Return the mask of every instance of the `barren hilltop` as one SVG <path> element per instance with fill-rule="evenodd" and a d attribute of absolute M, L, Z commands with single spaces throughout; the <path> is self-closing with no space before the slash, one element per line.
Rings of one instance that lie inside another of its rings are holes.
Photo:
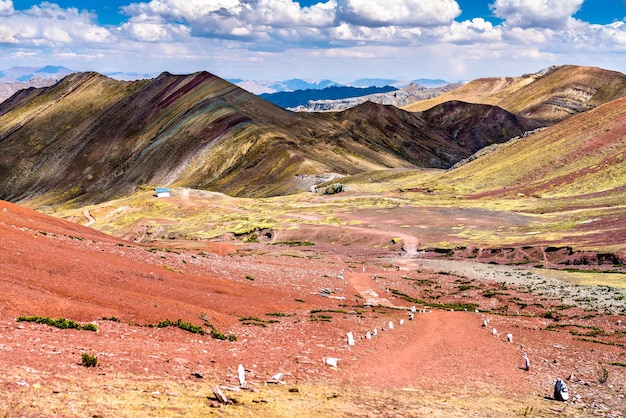
<path fill-rule="evenodd" d="M 475 80 L 416 108 L 404 109 L 369 103 L 338 113 L 293 113 L 270 104 L 207 72 L 185 75 L 162 74 L 153 79 L 122 83 L 95 73 L 72 74 L 51 87 L 20 91 L 0 105 L 0 264 L 0 379 L 2 416 L 508 416 L 623 416 L 626 391 L 626 211 L 624 207 L 625 102 L 623 75 L 595 68 L 564 66 L 510 80 Z M 564 402 L 553 399 L 556 378 L 566 382 L 570 398 Z M 156 188 L 167 188 L 166 197 L 156 197 Z"/>

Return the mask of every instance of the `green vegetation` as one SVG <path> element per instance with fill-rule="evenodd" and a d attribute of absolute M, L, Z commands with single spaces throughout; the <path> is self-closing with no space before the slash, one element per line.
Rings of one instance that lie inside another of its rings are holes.
<path fill-rule="evenodd" d="M 426 302 L 420 299 L 412 297 L 398 290 L 394 289 L 388 289 L 393 295 L 412 303 L 420 304 L 424 305 L 428 305 L 432 307 L 446 310 L 465 311 L 474 311 L 479 308 L 479 304 L 469 303 L 436 303 Z"/>
<path fill-rule="evenodd" d="M 315 244 L 309 241 L 282 241 L 278 242 L 275 242 L 271 244 L 274 245 L 284 245 L 292 247 L 305 246 L 314 246 Z"/>
<path fill-rule="evenodd" d="M 201 335 L 205 335 L 205 330 L 200 326 L 195 325 L 187 322 L 182 321 L 182 319 L 178 319 L 177 321 L 173 321 L 166 319 L 155 325 L 148 325 L 148 327 L 164 328 L 169 327 L 177 327 L 181 329 L 192 333 L 196 333 Z"/>
<path fill-rule="evenodd" d="M 267 327 L 268 324 L 277 323 L 280 321 L 276 320 L 266 320 L 256 317 L 248 316 L 246 317 L 240 317 L 239 320 L 243 325 L 254 325 L 263 327 Z"/>
<path fill-rule="evenodd" d="M 98 360 L 97 356 L 88 354 L 89 353 L 83 353 L 81 357 L 81 362 L 83 366 L 88 367 L 96 367 L 98 364 Z"/>
<path fill-rule="evenodd" d="M 98 329 L 97 325 L 89 323 L 82 325 L 75 321 L 61 318 L 52 319 L 48 317 L 34 316 L 21 316 L 16 319 L 17 322 L 31 322 L 53 326 L 62 329 L 72 329 L 93 331 L 97 331 Z"/>
<path fill-rule="evenodd" d="M 278 312 L 272 312 L 264 314 L 268 316 L 281 317 L 289 317 L 295 315 L 293 314 L 289 314 Z"/>
<path fill-rule="evenodd" d="M 226 335 L 211 326 L 210 336 L 215 339 L 222 340 L 235 341 L 238 339 L 237 338 L 234 334 L 230 334 Z"/>

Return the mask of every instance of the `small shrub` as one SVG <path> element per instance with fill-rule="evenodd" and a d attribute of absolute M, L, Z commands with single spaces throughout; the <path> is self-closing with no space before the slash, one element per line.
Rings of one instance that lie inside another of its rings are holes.
<path fill-rule="evenodd" d="M 88 324 L 83 325 L 82 324 L 81 329 L 96 332 L 98 331 L 98 329 L 97 325 L 92 323 L 88 323 Z"/>
<path fill-rule="evenodd" d="M 246 279 L 250 281 L 255 281 L 255 278 L 253 276 L 248 275 L 247 274 Z"/>
<path fill-rule="evenodd" d="M 89 353 L 83 353 L 82 356 L 82 365 L 86 367 L 96 367 L 98 364 L 98 360 L 97 356 L 88 354 Z"/>
<path fill-rule="evenodd" d="M 60 318 L 52 319 L 48 317 L 34 316 L 21 316 L 16 319 L 17 322 L 31 322 L 53 326 L 62 329 L 71 329 L 97 331 L 97 325 L 93 324 L 80 325 L 77 321 L 69 320 L 64 318 Z"/>
<path fill-rule="evenodd" d="M 220 340 L 227 340 L 228 337 L 224 334 L 213 328 L 212 327 L 210 334 L 212 338 Z"/>
<path fill-rule="evenodd" d="M 157 324 L 156 327 L 159 328 L 171 327 L 171 326 L 179 328 L 186 331 L 199 334 L 204 336 L 205 332 L 204 329 L 200 326 L 185 322 L 180 319 L 176 321 L 172 321 L 168 319 L 165 319 Z M 154 327 L 154 325 L 148 325 L 148 327 Z"/>

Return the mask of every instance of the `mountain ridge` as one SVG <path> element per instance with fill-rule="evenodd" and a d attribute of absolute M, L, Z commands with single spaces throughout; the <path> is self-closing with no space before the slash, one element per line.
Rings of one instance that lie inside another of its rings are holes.
<path fill-rule="evenodd" d="M 513 77 L 496 77 L 476 79 L 438 97 L 413 103 L 402 108 L 409 111 L 423 111 L 437 104 L 452 100 L 458 100 L 481 104 L 488 104 L 500 107 L 516 114 L 552 124 L 566 119 L 571 116 L 594 108 L 601 104 L 626 95 L 626 75 L 621 73 L 600 68 L 569 65 L 549 67 L 536 73 Z"/>
<path fill-rule="evenodd" d="M 166 72 L 153 79 L 134 81 L 118 81 L 95 72 L 71 74 L 53 86 L 22 91 L 0 104 L 0 145 L 5 152 L 0 161 L 0 197 L 12 201 L 37 200 L 39 205 L 101 201 L 147 186 L 172 185 L 214 190 L 237 196 L 259 197 L 287 194 L 303 190 L 298 175 L 317 175 L 326 173 L 355 174 L 373 169 L 423 167 L 447 168 L 475 151 L 456 143 L 449 132 L 414 114 L 392 107 L 368 103 L 337 114 L 303 114 L 286 111 L 210 73 L 200 72 L 187 75 L 173 75 Z M 502 135 L 492 140 L 500 143 L 509 139 Z"/>

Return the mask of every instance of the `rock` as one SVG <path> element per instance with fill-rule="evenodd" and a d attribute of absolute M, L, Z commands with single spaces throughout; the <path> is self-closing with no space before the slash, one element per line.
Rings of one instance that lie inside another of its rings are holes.
<path fill-rule="evenodd" d="M 220 386 L 216 386 L 212 388 L 213 393 L 215 396 L 218 402 L 222 404 L 227 404 L 231 402 L 228 399 L 223 393 L 219 387 Z"/>
<path fill-rule="evenodd" d="M 529 359 L 526 352 L 525 354 L 524 352 L 523 357 L 525 363 L 524 368 L 524 370 L 529 371 L 529 368 L 530 364 Z"/>
<path fill-rule="evenodd" d="M 513 342 L 513 335 L 509 333 L 508 335 L 507 333 L 507 341 L 509 342 Z"/>
<path fill-rule="evenodd" d="M 198 372 L 195 372 L 191 374 L 195 377 L 201 379 L 203 378 L 203 375 L 202 374 Z"/>
<path fill-rule="evenodd" d="M 392 321 L 389 321 L 388 325 L 389 329 L 393 329 L 394 326 Z"/>
<path fill-rule="evenodd" d="M 325 364 L 335 368 L 337 367 L 337 363 L 339 359 L 338 358 L 328 357 L 330 358 L 325 358 Z"/>
<path fill-rule="evenodd" d="M 324 189 L 324 194 L 326 195 L 330 195 L 348 191 L 349 190 L 348 186 L 341 183 L 335 183 L 326 187 L 325 191 Z"/>
<path fill-rule="evenodd" d="M 567 401 L 569 398 L 569 393 L 568 388 L 564 381 L 559 378 L 557 378 L 557 379 L 554 386 L 554 399 L 558 401 Z"/>

